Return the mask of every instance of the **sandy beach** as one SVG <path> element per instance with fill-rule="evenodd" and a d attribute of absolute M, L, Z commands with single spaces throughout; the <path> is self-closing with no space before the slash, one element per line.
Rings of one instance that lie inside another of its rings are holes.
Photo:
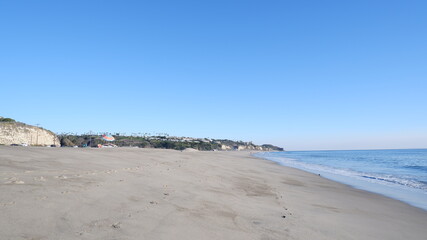
<path fill-rule="evenodd" d="M 0 239 L 124 239 L 336 239 L 424 239 L 427 235 L 427 212 L 390 198 L 352 188 L 303 171 L 284 167 L 268 161 L 250 156 L 250 152 L 183 152 L 172 150 L 126 148 L 94 149 L 17 147 L 0 146 Z"/>

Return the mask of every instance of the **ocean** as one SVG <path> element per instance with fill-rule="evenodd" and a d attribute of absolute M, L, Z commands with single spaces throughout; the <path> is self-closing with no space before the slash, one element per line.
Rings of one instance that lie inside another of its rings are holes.
<path fill-rule="evenodd" d="M 318 174 L 329 179 L 349 185 L 356 188 L 384 195 L 396 199 L 400 200 L 414 206 L 427 210 L 427 149 L 395 149 L 391 150 L 360 150 L 314 151 L 301 151 L 269 152 L 257 153 L 255 156 L 276 162 L 282 165 L 291 167 Z"/>

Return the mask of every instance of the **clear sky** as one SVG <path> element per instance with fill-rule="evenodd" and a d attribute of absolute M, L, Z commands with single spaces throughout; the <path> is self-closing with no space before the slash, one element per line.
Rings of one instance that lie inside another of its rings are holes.
<path fill-rule="evenodd" d="M 0 4 L 0 116 L 10 117 L 29 124 L 38 124 L 55 132 L 85 132 L 90 131 L 142 133 L 164 132 L 179 136 L 222 138 L 276 144 L 289 150 L 310 149 L 427 148 L 427 1 L 400 0 L 334 1 L 251 1 L 247 0 L 179 1 L 86 1 L 24 1 L 2 0 Z"/>

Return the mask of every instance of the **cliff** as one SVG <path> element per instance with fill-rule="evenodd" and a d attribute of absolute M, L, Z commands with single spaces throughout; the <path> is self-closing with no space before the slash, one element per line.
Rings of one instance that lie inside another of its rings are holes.
<path fill-rule="evenodd" d="M 0 144 L 4 145 L 19 144 L 26 144 L 34 146 L 48 146 L 53 145 L 60 146 L 60 142 L 57 136 L 53 132 L 34 126 L 28 125 L 23 123 L 15 122 L 0 122 Z"/>

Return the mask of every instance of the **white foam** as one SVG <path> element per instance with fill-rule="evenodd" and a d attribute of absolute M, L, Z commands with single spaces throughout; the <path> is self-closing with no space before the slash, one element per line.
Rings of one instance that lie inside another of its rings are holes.
<path fill-rule="evenodd" d="M 285 166 L 296 168 L 309 172 L 320 174 L 324 177 L 339 182 L 352 186 L 356 188 L 377 193 L 403 201 L 410 204 L 427 210 L 427 184 L 420 182 L 416 180 L 393 176 L 388 174 L 368 173 L 360 172 L 348 169 L 335 168 L 333 167 L 316 164 L 307 163 L 286 157 L 272 156 L 267 153 L 260 153 L 254 155 L 268 160 L 273 161 Z"/>

